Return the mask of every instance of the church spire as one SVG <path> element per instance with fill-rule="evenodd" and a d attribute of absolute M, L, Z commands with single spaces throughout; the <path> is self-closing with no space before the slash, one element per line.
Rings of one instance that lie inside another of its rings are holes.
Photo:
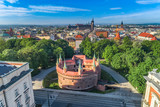
<path fill-rule="evenodd" d="M 59 61 L 58 57 L 57 60 L 56 64 L 58 67 Z"/>
<path fill-rule="evenodd" d="M 123 21 L 121 21 L 121 28 L 123 28 Z"/>
<path fill-rule="evenodd" d="M 96 56 L 94 51 L 94 57 L 96 60 Z"/>
<path fill-rule="evenodd" d="M 60 55 L 59 60 L 59 64 L 62 60 L 61 53 L 60 53 L 59 57 Z"/>
<path fill-rule="evenodd" d="M 83 68 L 81 66 L 81 60 L 79 60 L 79 64 L 78 73 L 80 76 L 82 74 Z"/>
<path fill-rule="evenodd" d="M 79 69 L 82 69 L 81 64 L 81 60 L 79 60 Z"/>
<path fill-rule="evenodd" d="M 98 65 L 100 65 L 100 59 L 98 55 L 97 63 L 98 61 Z"/>
<path fill-rule="evenodd" d="M 93 60 L 93 67 L 96 67 L 95 62 L 95 60 Z"/>
<path fill-rule="evenodd" d="M 93 71 L 96 72 L 96 69 L 95 60 L 93 60 Z"/>
<path fill-rule="evenodd" d="M 62 68 L 67 69 L 66 63 L 64 58 L 64 67 Z"/>
<path fill-rule="evenodd" d="M 67 72 L 67 68 L 66 63 L 64 58 L 64 62 L 63 73 L 66 73 Z"/>

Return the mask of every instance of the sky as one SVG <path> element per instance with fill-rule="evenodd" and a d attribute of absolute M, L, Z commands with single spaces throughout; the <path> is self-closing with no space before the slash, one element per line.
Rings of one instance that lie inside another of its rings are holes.
<path fill-rule="evenodd" d="M 74 24 L 81 23 L 83 24 L 90 23 L 93 17 L 95 21 L 95 24 L 120 24 L 122 20 L 123 22 L 127 24 L 133 24 L 154 23 L 160 23 L 160 0 L 0 0 L 0 25 L 3 24 L 32 24 L 43 25 Z"/>

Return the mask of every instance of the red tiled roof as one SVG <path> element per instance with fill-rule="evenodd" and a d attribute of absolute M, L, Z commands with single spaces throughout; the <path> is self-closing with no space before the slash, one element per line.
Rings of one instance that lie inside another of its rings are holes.
<path fill-rule="evenodd" d="M 27 38 L 31 38 L 31 37 L 30 33 L 29 35 L 18 35 L 17 38 L 22 38 L 20 37 Z"/>
<path fill-rule="evenodd" d="M 158 40 L 156 39 L 158 38 L 154 37 L 150 40 Z"/>
<path fill-rule="evenodd" d="M 81 35 L 76 35 L 75 38 L 78 39 L 83 39 L 83 36 Z"/>
<path fill-rule="evenodd" d="M 149 33 L 143 32 L 140 34 L 139 35 L 139 36 L 151 38 L 155 37 Z"/>
<path fill-rule="evenodd" d="M 117 34 L 116 32 L 116 37 L 113 39 L 117 40 L 120 40 L 121 39 L 120 36 L 119 31 Z"/>

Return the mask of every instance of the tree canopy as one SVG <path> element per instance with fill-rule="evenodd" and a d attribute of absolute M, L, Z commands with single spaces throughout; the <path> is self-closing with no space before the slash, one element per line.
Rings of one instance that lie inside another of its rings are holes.
<path fill-rule="evenodd" d="M 148 72 L 153 70 L 155 68 L 159 68 L 158 71 L 159 73 L 160 71 L 160 41 L 131 41 L 129 37 L 124 37 L 123 39 L 117 42 L 118 41 L 106 40 L 102 40 L 94 42 L 91 42 L 89 38 L 87 38 L 81 43 L 80 48 L 82 53 L 86 55 L 88 56 L 86 57 L 92 58 L 94 52 L 102 58 L 104 58 L 107 65 L 114 69 L 121 74 L 126 77 L 133 86 L 141 93 L 143 93 L 145 88 L 145 82 L 146 82 L 143 76 L 148 75 Z"/>
<path fill-rule="evenodd" d="M 44 68 L 50 67 L 50 65 L 53 65 L 56 61 L 57 58 L 59 54 L 61 54 L 67 58 L 69 58 L 73 56 L 74 52 L 73 48 L 70 47 L 66 41 L 62 40 L 55 41 L 49 40 L 45 40 L 45 39 L 38 41 L 32 38 L 28 38 L 30 39 L 13 39 L 6 41 L 0 39 L 0 60 L 9 61 L 20 61 L 29 62 L 31 68 L 32 68 L 35 70 L 31 73 L 34 75 L 36 75 L 38 72 L 39 67 Z"/>

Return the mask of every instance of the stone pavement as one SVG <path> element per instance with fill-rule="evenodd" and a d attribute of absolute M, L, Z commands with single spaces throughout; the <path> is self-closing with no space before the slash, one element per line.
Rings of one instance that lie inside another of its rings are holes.
<path fill-rule="evenodd" d="M 56 66 L 53 67 L 48 69 L 42 70 L 41 71 L 39 74 L 33 77 L 32 78 L 33 89 L 41 89 L 44 87 L 42 86 L 43 80 L 47 75 L 48 74 L 53 71 L 56 70 Z"/>

